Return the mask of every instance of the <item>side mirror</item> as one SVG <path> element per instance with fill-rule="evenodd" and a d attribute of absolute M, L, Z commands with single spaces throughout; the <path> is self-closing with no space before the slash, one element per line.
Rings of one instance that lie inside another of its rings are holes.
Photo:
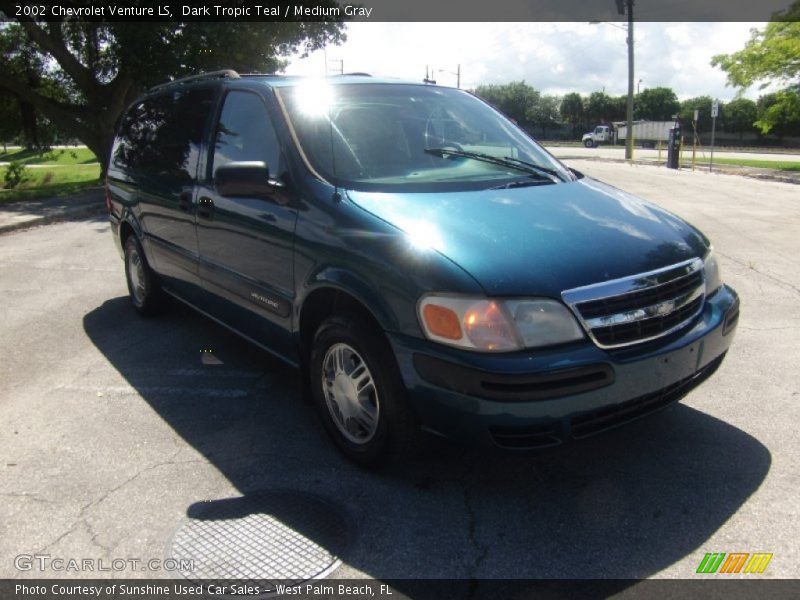
<path fill-rule="evenodd" d="M 270 198 L 275 192 L 275 188 L 284 186 L 281 182 L 270 179 L 268 165 L 262 161 L 242 161 L 227 163 L 217 168 L 214 173 L 214 181 L 217 192 L 222 196 L 235 197 L 249 197 Z"/>
<path fill-rule="evenodd" d="M 581 179 L 585 177 L 583 173 L 572 168 L 568 168 L 576 178 L 577 179 Z"/>

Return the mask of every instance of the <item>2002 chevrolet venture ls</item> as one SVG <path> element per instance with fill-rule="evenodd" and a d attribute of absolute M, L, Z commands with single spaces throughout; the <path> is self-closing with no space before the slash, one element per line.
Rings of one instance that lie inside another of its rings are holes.
<path fill-rule="evenodd" d="M 241 76 L 231 70 L 196 76 L 158 86 L 132 104 L 120 122 L 108 172 L 107 198 L 114 237 L 124 260 L 131 302 L 143 316 L 155 313 L 168 295 L 179 299 L 303 371 L 305 383 L 328 433 L 346 456 L 365 465 L 406 454 L 422 431 L 507 449 L 539 448 L 589 436 L 652 412 L 678 400 L 719 366 L 732 340 L 740 306 L 735 292 L 723 283 L 710 243 L 697 229 L 660 208 L 563 166 L 506 117 L 469 93 L 456 89 L 378 79 L 359 74 L 317 81 L 275 76 Z"/>

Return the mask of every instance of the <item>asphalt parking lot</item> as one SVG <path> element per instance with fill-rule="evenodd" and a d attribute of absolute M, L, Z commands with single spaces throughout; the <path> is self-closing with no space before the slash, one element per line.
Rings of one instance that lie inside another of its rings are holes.
<path fill-rule="evenodd" d="M 433 444 L 423 461 L 378 472 L 359 470 L 339 456 L 325 438 L 309 406 L 300 401 L 298 377 L 260 351 L 188 309 L 178 308 L 155 320 L 140 320 L 128 305 L 122 264 L 103 218 L 50 225 L 0 236 L 0 343 L 0 578 L 89 576 L 93 573 L 19 571 L 14 558 L 21 554 L 82 558 L 164 558 L 177 529 L 202 506 L 223 506 L 275 490 L 311 494 L 344 519 L 346 543 L 336 551 L 341 561 L 329 578 L 513 578 L 528 577 L 691 578 L 705 552 L 773 552 L 766 577 L 800 577 L 800 524 L 797 495 L 800 478 L 800 335 L 800 187 L 733 176 L 669 171 L 663 168 L 573 160 L 570 166 L 664 206 L 701 228 L 714 241 L 726 281 L 740 292 L 743 308 L 736 340 L 719 372 L 672 409 L 590 441 L 532 456 L 482 455 L 443 443 Z M 113 576 L 142 577 L 165 574 L 125 568 Z"/>

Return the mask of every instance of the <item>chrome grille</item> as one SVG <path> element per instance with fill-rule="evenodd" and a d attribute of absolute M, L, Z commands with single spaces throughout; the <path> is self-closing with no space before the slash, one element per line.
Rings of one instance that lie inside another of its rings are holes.
<path fill-rule="evenodd" d="M 700 259 L 693 259 L 669 267 L 632 276 L 573 289 L 562 293 L 562 298 L 573 311 L 589 335 L 599 347 L 612 348 L 648 341 L 670 334 L 689 324 L 701 311 L 704 303 L 705 291 L 703 264 Z"/>

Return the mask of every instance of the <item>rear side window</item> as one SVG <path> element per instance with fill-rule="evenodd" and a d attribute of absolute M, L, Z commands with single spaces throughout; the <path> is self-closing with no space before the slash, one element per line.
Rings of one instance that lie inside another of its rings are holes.
<path fill-rule="evenodd" d="M 276 134 L 265 106 L 260 97 L 253 93 L 237 91 L 231 91 L 225 98 L 216 132 L 213 156 L 212 175 L 219 166 L 235 161 L 265 161 L 273 175 L 280 172 L 280 150 Z"/>
<path fill-rule="evenodd" d="M 114 166 L 141 173 L 166 176 L 183 180 L 194 180 L 203 136 L 214 101 L 214 91 L 210 89 L 194 89 L 174 92 L 145 100 L 132 107 L 121 123 L 119 134 L 112 151 L 112 159 Z"/>

